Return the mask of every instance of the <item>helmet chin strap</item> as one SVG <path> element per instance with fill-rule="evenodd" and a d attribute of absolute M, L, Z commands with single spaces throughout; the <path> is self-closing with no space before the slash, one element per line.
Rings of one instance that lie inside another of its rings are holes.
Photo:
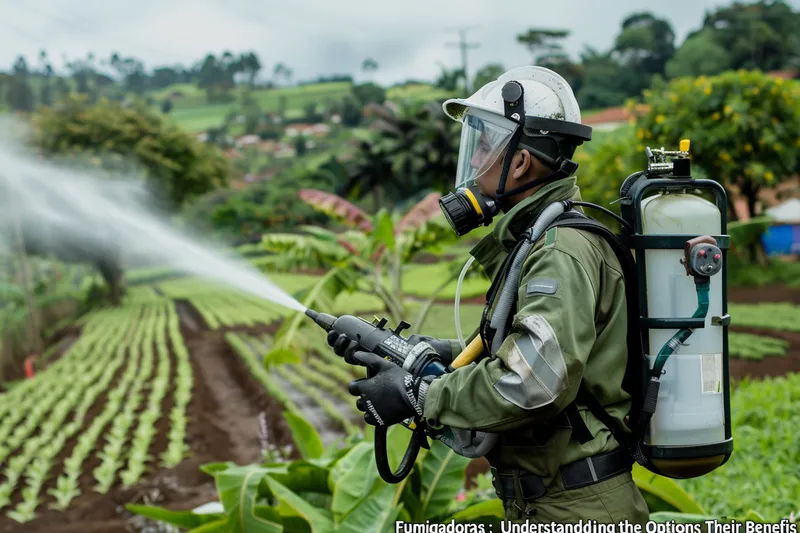
<path fill-rule="evenodd" d="M 517 150 L 523 129 L 520 125 L 514 133 L 510 141 L 508 149 L 505 155 L 499 183 L 494 198 L 498 206 L 503 212 L 507 212 L 510 207 L 507 200 L 511 197 L 537 186 L 544 185 L 557 180 L 568 177 L 573 173 L 577 166 L 574 162 L 566 158 L 561 157 L 555 162 L 558 168 L 554 171 L 547 175 L 533 180 L 509 191 L 505 191 L 506 182 L 512 159 Z M 526 147 L 524 147 L 541 160 L 553 159 L 536 150 Z"/>

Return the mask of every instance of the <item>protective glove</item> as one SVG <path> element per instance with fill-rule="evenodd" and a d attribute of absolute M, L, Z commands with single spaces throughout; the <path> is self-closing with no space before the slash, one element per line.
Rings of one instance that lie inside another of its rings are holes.
<path fill-rule="evenodd" d="M 364 418 L 366 423 L 375 426 L 387 426 L 399 423 L 411 417 L 422 417 L 425 399 L 430 383 L 435 377 L 415 378 L 402 368 L 372 352 L 354 351 L 350 357 L 356 363 L 367 367 L 375 373 L 372 377 L 356 380 L 349 384 L 348 392 L 352 395 L 361 397 L 356 401 L 356 407 L 365 414 Z"/>
<path fill-rule="evenodd" d="M 414 346 L 421 342 L 426 342 L 437 354 L 445 366 L 449 365 L 452 361 L 453 357 L 450 342 L 446 340 L 437 339 L 432 337 L 413 334 L 407 339 L 410 344 Z M 342 357 L 350 364 L 356 364 L 350 359 L 353 352 L 358 346 L 356 342 L 348 340 L 346 336 L 332 330 L 328 333 L 327 340 L 329 345 L 334 348 L 334 353 Z"/>
<path fill-rule="evenodd" d="M 335 354 L 343 357 L 346 362 L 350 364 L 359 364 L 351 358 L 358 345 L 355 341 L 351 341 L 343 334 L 338 334 L 335 330 L 331 330 L 327 336 L 327 342 L 332 347 Z"/>
<path fill-rule="evenodd" d="M 452 349 L 449 341 L 421 335 L 412 334 L 408 338 L 408 342 L 414 346 L 420 342 L 427 342 L 439 356 L 442 362 L 445 366 L 449 365 L 453 359 Z"/>

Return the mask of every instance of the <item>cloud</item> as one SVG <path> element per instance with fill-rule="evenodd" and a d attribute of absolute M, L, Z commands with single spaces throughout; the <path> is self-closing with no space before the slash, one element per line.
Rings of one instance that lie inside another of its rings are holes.
<path fill-rule="evenodd" d="M 572 31 L 565 43 L 567 51 L 575 60 L 586 44 L 601 50 L 610 48 L 625 16 L 635 11 L 650 11 L 671 21 L 679 44 L 688 32 L 701 26 L 705 11 L 730 3 L 713 0 L 674 0 L 654 6 L 652 0 L 561 0 L 554 2 L 523 0 L 405 0 L 398 2 L 372 2 L 365 0 L 270 0 L 138 0 L 134 2 L 106 2 L 99 0 L 27 0 L 23 2 L 3 2 L 0 11 L 0 67 L 9 68 L 21 52 L 34 64 L 40 49 L 46 49 L 60 68 L 60 56 L 85 57 L 88 50 L 105 59 L 113 51 L 142 58 L 148 67 L 179 62 L 190 65 L 210 52 L 255 50 L 268 74 L 277 62 L 284 62 L 294 71 L 295 79 L 311 79 L 321 75 L 348 73 L 361 78 L 360 65 L 364 58 L 373 57 L 380 65 L 373 78 L 383 84 L 409 79 L 434 79 L 440 71 L 437 61 L 453 67 L 461 64 L 459 49 L 446 45 L 459 39 L 453 28 L 473 25 L 466 38 L 481 45 L 468 51 L 469 73 L 492 61 L 508 69 L 530 63 L 529 52 L 516 41 L 516 35 L 532 27 L 561 28 Z"/>

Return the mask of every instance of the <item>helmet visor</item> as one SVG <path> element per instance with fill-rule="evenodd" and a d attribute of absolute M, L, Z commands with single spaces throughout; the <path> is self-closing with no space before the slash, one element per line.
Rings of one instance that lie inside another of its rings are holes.
<path fill-rule="evenodd" d="M 489 113 L 474 109 L 470 109 L 463 115 L 461 137 L 459 149 L 459 158 L 457 166 L 456 188 L 467 187 L 471 185 L 492 167 L 507 147 L 513 134 L 515 124 L 502 117 L 493 116 Z M 506 124 L 500 124 L 498 119 L 502 120 Z M 496 120 L 490 120 L 491 116 Z"/>

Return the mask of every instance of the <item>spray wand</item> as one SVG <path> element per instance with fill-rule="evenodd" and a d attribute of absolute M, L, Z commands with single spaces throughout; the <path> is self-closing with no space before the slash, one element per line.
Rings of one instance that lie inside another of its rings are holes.
<path fill-rule="evenodd" d="M 387 318 L 377 319 L 371 323 L 361 318 L 350 315 L 335 316 L 308 309 L 304 313 L 327 332 L 334 331 L 354 342 L 363 350 L 375 353 L 401 367 L 415 377 L 431 375 L 439 376 L 471 363 L 482 353 L 484 347 L 481 337 L 477 336 L 453 361 L 450 365 L 445 366 L 437 355 L 429 352 L 420 354 L 408 340 L 400 335 L 402 330 L 410 328 L 409 322 L 401 321 L 393 331 L 385 327 L 388 322 Z M 382 478 L 389 483 L 397 483 L 405 479 L 412 469 L 420 448 L 429 449 L 427 438 L 428 432 L 418 420 L 409 419 L 401 423 L 413 431 L 411 440 L 398 470 L 393 472 L 388 462 L 386 440 L 387 430 L 386 426 L 377 426 L 375 432 L 375 454 L 377 467 Z M 431 437 L 446 442 L 453 439 L 452 431 L 447 428 L 441 428 L 439 432 L 433 431 Z M 485 439 L 486 445 L 491 444 L 491 439 Z M 368 377 L 372 377 L 372 373 L 368 369 Z"/>

